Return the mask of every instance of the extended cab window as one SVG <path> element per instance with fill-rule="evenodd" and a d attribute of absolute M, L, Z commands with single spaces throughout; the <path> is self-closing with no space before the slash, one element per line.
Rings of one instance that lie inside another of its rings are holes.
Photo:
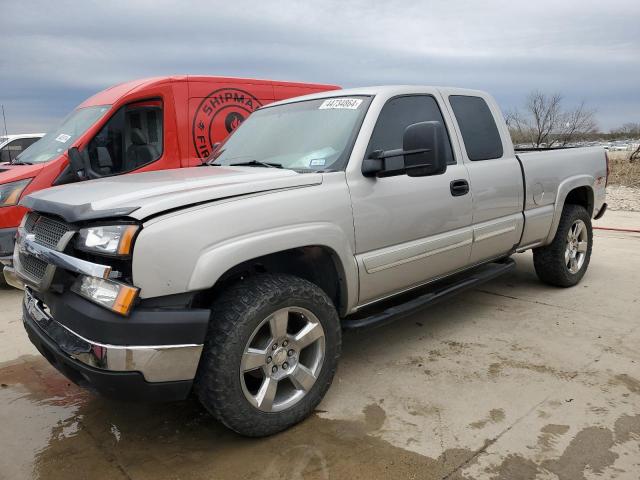
<path fill-rule="evenodd" d="M 501 138 L 492 114 L 483 98 L 472 96 L 453 95 L 448 98 L 452 107 L 462 134 L 468 158 L 472 161 L 494 159 L 502 157 L 503 151 Z"/>
<path fill-rule="evenodd" d="M 391 99 L 384 105 L 376 124 L 367 151 L 367 157 L 372 152 L 378 150 L 390 150 L 402 148 L 404 130 L 411 124 L 428 121 L 438 121 L 443 125 L 446 137 L 446 149 L 443 153 L 447 160 L 447 164 L 455 164 L 456 162 L 453 156 L 444 120 L 436 100 L 428 95 L 413 95 L 411 96 L 402 96 Z M 402 162 L 402 157 L 387 159 L 392 166 L 394 161 Z"/>
<path fill-rule="evenodd" d="M 162 102 L 153 100 L 127 105 L 119 109 L 108 121 L 94 138 L 90 141 L 88 149 L 89 157 L 94 171 L 105 176 L 133 171 L 142 166 L 157 160 L 161 157 L 163 148 Z"/>

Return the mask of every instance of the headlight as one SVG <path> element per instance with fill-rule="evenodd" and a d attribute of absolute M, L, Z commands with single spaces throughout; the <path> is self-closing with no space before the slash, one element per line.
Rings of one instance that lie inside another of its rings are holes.
<path fill-rule="evenodd" d="M 71 290 L 80 295 L 95 303 L 122 315 L 128 314 L 138 293 L 139 289 L 114 281 L 89 276 L 81 275 L 72 286 Z"/>
<path fill-rule="evenodd" d="M 139 228 L 137 225 L 112 225 L 110 226 L 99 226 L 86 228 L 79 231 L 79 237 L 77 243 L 79 249 L 95 253 L 111 255 L 130 255 L 134 237 Z"/>
<path fill-rule="evenodd" d="M 18 181 L 0 185 L 0 207 L 11 206 L 17 204 L 23 191 L 32 179 L 28 178 L 23 180 Z"/>

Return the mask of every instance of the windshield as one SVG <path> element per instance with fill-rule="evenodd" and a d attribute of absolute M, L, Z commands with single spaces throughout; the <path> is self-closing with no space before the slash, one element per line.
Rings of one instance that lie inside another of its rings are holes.
<path fill-rule="evenodd" d="M 53 159 L 71 147 L 74 141 L 105 114 L 110 109 L 109 105 L 82 108 L 75 110 L 54 130 L 48 133 L 38 141 L 33 144 L 18 156 L 15 163 L 25 163 L 30 164 L 47 162 Z"/>
<path fill-rule="evenodd" d="M 338 97 L 304 101 L 263 108 L 251 114 L 214 154 L 211 159 L 215 165 L 232 165 L 252 162 L 266 164 L 301 171 L 317 171 L 338 170 L 344 168 L 370 101 L 370 97 Z"/>

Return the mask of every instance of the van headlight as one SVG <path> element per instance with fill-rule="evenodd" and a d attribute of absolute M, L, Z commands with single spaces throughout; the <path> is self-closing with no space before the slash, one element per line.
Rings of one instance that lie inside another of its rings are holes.
<path fill-rule="evenodd" d="M 138 294 L 139 289 L 122 283 L 91 276 L 81 275 L 77 279 L 71 288 L 72 291 L 85 298 L 97 304 L 122 315 L 128 315 Z"/>
<path fill-rule="evenodd" d="M 32 178 L 22 180 L 4 184 L 0 184 L 0 207 L 11 206 L 16 205 L 18 202 L 22 193 L 32 179 Z"/>
<path fill-rule="evenodd" d="M 125 224 L 121 225 L 96 226 L 84 228 L 79 231 L 76 245 L 79 249 L 93 253 L 111 255 L 125 256 L 130 254 L 131 252 L 135 235 L 139 229 L 138 225 Z"/>

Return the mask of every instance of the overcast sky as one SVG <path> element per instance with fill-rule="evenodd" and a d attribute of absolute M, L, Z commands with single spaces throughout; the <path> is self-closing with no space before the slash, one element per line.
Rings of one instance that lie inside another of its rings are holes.
<path fill-rule="evenodd" d="M 606 131 L 628 121 L 640 122 L 640 0 L 596 1 L 585 0 L 484 1 L 332 1 L 315 2 L 223 1 L 60 1 L 0 0 L 0 103 L 4 104 L 10 133 L 48 130 L 86 97 L 113 84 L 140 77 L 175 74 L 204 74 L 334 83 L 347 87 L 392 83 L 458 86 L 488 90 L 504 108 L 518 106 L 532 89 L 562 93 L 568 106 L 584 99 L 597 113 L 598 125 Z"/>

